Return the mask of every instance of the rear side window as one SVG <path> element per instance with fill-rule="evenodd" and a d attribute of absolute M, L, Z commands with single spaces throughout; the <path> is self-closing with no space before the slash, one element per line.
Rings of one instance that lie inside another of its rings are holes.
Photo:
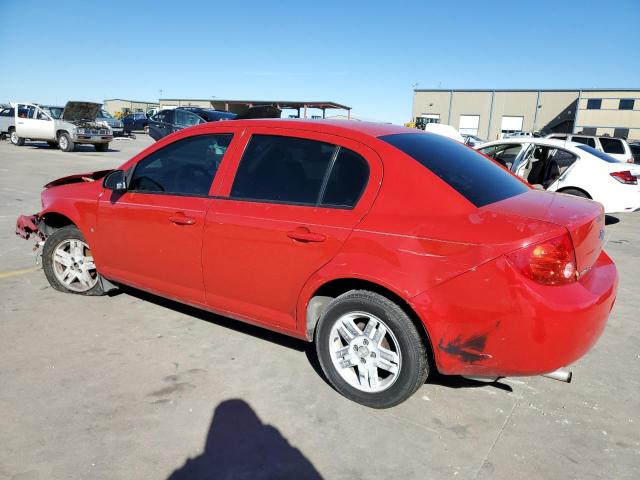
<path fill-rule="evenodd" d="M 327 206 L 344 207 L 349 208 L 354 207 L 364 190 L 366 186 L 369 175 L 369 167 L 367 162 L 361 156 L 350 150 L 341 147 L 339 150 L 329 176 L 320 205 Z"/>
<path fill-rule="evenodd" d="M 585 144 L 583 145 L 588 145 L 594 148 L 596 147 L 595 140 L 595 139 L 588 137 L 583 137 L 573 136 L 571 140 L 572 141 L 578 143 Z"/>
<path fill-rule="evenodd" d="M 610 154 L 624 154 L 625 150 L 621 140 L 612 138 L 607 138 L 601 137 L 600 142 L 602 146 L 604 152 Z"/>
<path fill-rule="evenodd" d="M 231 198 L 283 203 L 290 203 L 316 206 L 326 173 L 337 147 L 331 144 L 300 138 L 263 135 L 253 135 L 246 148 L 237 171 L 231 192 Z"/>
<path fill-rule="evenodd" d="M 512 197 L 528 191 L 528 187 L 503 168 L 492 162 L 479 153 L 458 142 L 439 135 L 423 133 L 402 133 L 383 136 L 379 138 L 413 158 L 440 178 L 477 207 L 479 207 Z"/>
<path fill-rule="evenodd" d="M 201 196 L 208 195 L 215 174 L 232 139 L 232 134 L 216 134 L 195 136 L 177 141 L 155 152 L 138 162 L 129 183 L 129 190 L 138 192 Z"/>

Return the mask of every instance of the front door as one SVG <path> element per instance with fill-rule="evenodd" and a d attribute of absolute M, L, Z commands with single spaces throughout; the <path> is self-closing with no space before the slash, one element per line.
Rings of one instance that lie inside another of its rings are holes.
<path fill-rule="evenodd" d="M 95 251 L 94 256 L 99 270 L 107 278 L 190 303 L 204 305 L 205 299 L 202 272 L 202 237 L 206 213 L 210 203 L 209 195 L 217 170 L 232 139 L 232 133 L 195 135 L 174 142 L 144 157 L 131 168 L 127 191 L 123 194 L 106 190 L 99 201 Z"/>
<path fill-rule="evenodd" d="M 208 304 L 212 309 L 233 314 L 238 318 L 282 330 L 295 330 L 297 300 L 303 286 L 310 276 L 333 258 L 349 235 L 369 209 L 377 192 L 382 175 L 381 162 L 375 153 L 366 146 L 343 138 L 285 129 L 256 128 L 238 149 L 244 152 L 238 166 L 236 160 L 221 190 L 225 194 L 213 200 L 206 219 L 203 249 L 204 278 Z"/>

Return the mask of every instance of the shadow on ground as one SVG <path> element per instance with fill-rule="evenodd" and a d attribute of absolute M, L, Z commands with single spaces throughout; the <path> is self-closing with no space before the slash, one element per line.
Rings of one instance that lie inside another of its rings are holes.
<path fill-rule="evenodd" d="M 262 423 L 255 413 L 245 401 L 238 399 L 232 399 L 221 402 L 215 410 L 203 453 L 195 458 L 190 458 L 169 476 L 167 480 L 244 479 L 262 480 L 271 479 L 306 479 L 313 480 L 322 478 L 311 462 L 296 448 L 273 426 Z"/>
<path fill-rule="evenodd" d="M 212 323 L 288 348 L 301 352 L 304 352 L 311 366 L 314 370 L 326 384 L 333 388 L 324 374 L 316 354 L 315 344 L 274 332 L 270 330 L 239 321 L 190 306 L 146 292 L 129 287 L 123 286 L 119 290 L 113 291 L 112 296 L 118 295 L 122 293 L 127 294 L 139 299 Z M 510 392 L 512 391 L 511 386 L 498 382 L 484 382 L 453 375 L 440 375 L 433 367 L 426 383 L 438 385 L 450 388 L 476 388 L 491 387 Z M 430 362 L 433 366 L 433 358 L 430 354 Z"/>

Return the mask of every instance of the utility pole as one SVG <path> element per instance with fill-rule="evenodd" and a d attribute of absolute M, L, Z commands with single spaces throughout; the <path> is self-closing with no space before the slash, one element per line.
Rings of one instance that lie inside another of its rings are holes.
<path fill-rule="evenodd" d="M 410 112 L 411 110 L 410 121 L 412 122 L 415 120 L 413 114 L 413 105 L 415 93 L 414 90 L 418 87 L 419 83 L 415 82 L 411 84 L 411 93 Z"/>

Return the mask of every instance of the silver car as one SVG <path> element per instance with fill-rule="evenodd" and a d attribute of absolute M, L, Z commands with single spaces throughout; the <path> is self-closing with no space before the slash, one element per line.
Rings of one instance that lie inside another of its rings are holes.
<path fill-rule="evenodd" d="M 115 118 L 109 113 L 101 108 L 96 117 L 96 121 L 101 122 L 107 126 L 111 128 L 114 137 L 119 136 L 124 136 L 124 125 L 122 121 Z"/>

